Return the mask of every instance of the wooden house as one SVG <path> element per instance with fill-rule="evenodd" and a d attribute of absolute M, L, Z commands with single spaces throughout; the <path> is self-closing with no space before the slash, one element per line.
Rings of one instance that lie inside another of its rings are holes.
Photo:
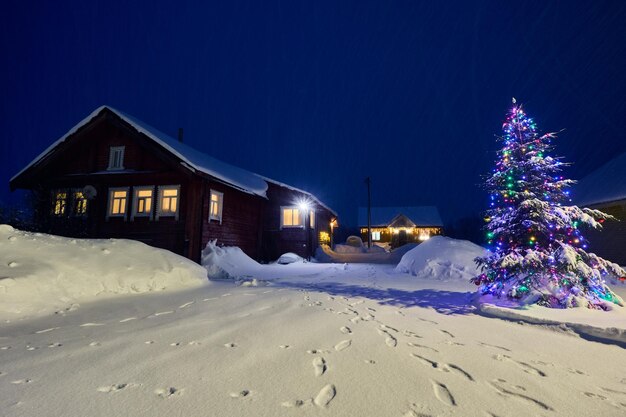
<path fill-rule="evenodd" d="M 371 207 L 371 235 L 373 243 L 388 243 L 394 248 L 409 243 L 419 243 L 430 238 L 431 236 L 443 234 L 443 224 L 437 208 L 433 206 L 421 206 L 417 207 Z M 358 220 L 362 240 L 367 243 L 368 237 L 368 212 L 367 207 L 359 207 Z"/>
<path fill-rule="evenodd" d="M 617 220 L 608 220 L 604 222 L 601 230 L 586 230 L 582 233 L 588 241 L 588 247 L 587 251 L 592 252 L 606 259 L 621 265 L 626 265 L 626 153 L 624 153 L 599 168 L 581 180 L 578 184 L 573 187 L 573 200 L 577 205 L 601 210 L 606 213 L 614 216 Z"/>
<path fill-rule="evenodd" d="M 125 113 L 105 105 L 97 109 L 44 151 L 9 181 L 11 189 L 31 189 L 35 196 L 35 221 L 41 231 L 66 236 L 96 238 L 125 238 L 138 240 L 154 246 L 167 249 L 197 261 L 209 239 L 222 245 L 237 246 L 254 259 L 266 261 L 274 260 L 285 252 L 293 252 L 305 257 L 311 255 L 319 244 L 330 242 L 331 223 L 338 218 L 335 212 L 309 193 L 217 160 L 182 143 L 181 130 L 178 141 Z"/>

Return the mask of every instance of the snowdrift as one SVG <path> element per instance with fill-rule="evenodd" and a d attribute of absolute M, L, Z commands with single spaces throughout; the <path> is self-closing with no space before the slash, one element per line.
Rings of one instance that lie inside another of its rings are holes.
<path fill-rule="evenodd" d="M 223 247 L 218 246 L 216 240 L 208 242 L 202 253 L 202 266 L 206 269 L 209 279 L 218 280 L 239 280 L 249 275 L 251 271 L 257 270 L 261 265 L 247 255 L 238 247 L 233 246 Z"/>
<path fill-rule="evenodd" d="M 117 294 L 133 294 L 155 291 L 200 286 L 207 283 L 206 272 L 201 266 L 181 256 L 134 241 L 113 239 L 101 240 L 65 238 L 46 234 L 24 232 L 7 225 L 0 225 L 0 315 L 10 317 L 21 317 L 75 309 L 79 303 L 113 296 Z"/>
<path fill-rule="evenodd" d="M 408 273 L 421 278 L 432 278 L 440 280 L 463 280 L 467 281 L 479 272 L 474 262 L 474 258 L 485 255 L 487 251 L 483 248 L 469 241 L 459 240 L 441 236 L 434 236 L 411 250 L 404 255 L 394 270 L 400 273 Z"/>

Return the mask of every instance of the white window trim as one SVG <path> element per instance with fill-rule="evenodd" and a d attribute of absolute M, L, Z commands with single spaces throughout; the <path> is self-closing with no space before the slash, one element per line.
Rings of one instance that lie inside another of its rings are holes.
<path fill-rule="evenodd" d="M 179 220 L 180 207 L 181 203 L 181 189 L 180 185 L 162 185 L 158 186 L 157 199 L 157 209 L 156 220 L 159 220 L 160 217 L 174 217 L 176 221 Z M 177 199 L 176 212 L 173 214 L 169 212 L 164 214 L 161 209 L 161 203 L 163 195 L 163 190 L 168 189 L 173 189 L 171 188 L 177 189 Z"/>
<path fill-rule="evenodd" d="M 222 224 L 222 219 L 224 200 L 223 195 L 224 197 L 224 193 L 212 189 L 210 190 L 209 201 L 209 222 L 212 220 L 218 220 L 220 225 Z M 218 196 L 218 198 L 219 212 L 217 216 L 213 216 L 211 212 L 211 205 L 212 201 L 211 198 L 214 194 Z"/>
<path fill-rule="evenodd" d="M 123 170 L 125 169 L 124 164 L 124 162 L 125 146 L 112 146 L 108 149 L 110 149 L 109 154 L 109 162 L 107 170 L 112 171 Z M 117 151 L 120 151 L 120 166 L 118 167 L 113 166 L 114 159 L 113 156 Z"/>
<path fill-rule="evenodd" d="M 296 228 L 304 229 L 305 225 L 304 224 L 305 220 L 304 213 L 298 206 L 281 206 L 280 209 L 280 229 L 282 230 L 283 228 L 290 229 L 298 229 Z M 284 225 L 284 210 L 286 209 L 296 209 L 299 211 L 301 220 L 301 224 L 299 225 Z"/>
<path fill-rule="evenodd" d="M 149 217 L 150 220 L 153 220 L 154 216 L 155 195 L 154 186 L 137 186 L 133 188 L 133 208 L 131 216 L 131 221 L 133 221 L 135 217 Z M 138 206 L 139 200 L 138 195 L 139 191 L 145 191 L 147 190 L 152 191 L 152 202 L 151 208 L 149 213 L 138 213 Z"/>
<path fill-rule="evenodd" d="M 130 187 L 114 187 L 108 189 L 108 195 L 107 212 L 106 219 L 112 218 L 116 218 L 123 217 L 125 221 L 127 218 L 129 202 L 131 196 L 130 191 Z M 123 214 L 111 214 L 113 200 L 112 199 L 113 193 L 116 191 L 127 191 L 126 204 L 125 209 Z"/>

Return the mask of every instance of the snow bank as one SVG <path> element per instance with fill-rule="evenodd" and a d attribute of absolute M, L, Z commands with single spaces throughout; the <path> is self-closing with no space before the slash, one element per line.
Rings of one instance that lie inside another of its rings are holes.
<path fill-rule="evenodd" d="M 291 252 L 289 252 L 280 256 L 276 262 L 277 263 L 283 265 L 295 263 L 301 263 L 305 261 L 304 258 L 303 258 L 296 254 Z"/>
<path fill-rule="evenodd" d="M 624 308 L 618 308 L 608 311 L 590 309 L 582 307 L 578 308 L 558 309 L 550 308 L 534 305 L 520 307 L 516 305 L 503 305 L 505 298 L 501 299 L 492 298 L 490 303 L 486 296 L 476 298 L 476 305 L 483 315 L 487 316 L 516 321 L 521 321 L 538 325 L 557 326 L 565 330 L 569 330 L 589 339 L 609 343 L 617 342 L 626 346 L 626 312 Z"/>
<path fill-rule="evenodd" d="M 434 236 L 408 252 L 401 259 L 395 270 L 400 273 L 409 273 L 416 276 L 426 278 L 433 278 L 441 280 L 468 280 L 479 272 L 474 262 L 474 258 L 485 255 L 486 249 L 468 241 L 458 240 L 441 236 Z"/>
<path fill-rule="evenodd" d="M 7 225 L 0 225 L 0 292 L 1 296 L 0 315 L 10 317 L 37 315 L 77 308 L 79 303 L 113 296 L 117 294 L 132 294 L 202 285 L 207 282 L 206 271 L 192 261 L 162 249 L 157 249 L 136 241 L 111 239 L 107 240 L 73 239 L 37 233 L 24 232 Z"/>
<path fill-rule="evenodd" d="M 202 253 L 202 265 L 206 270 L 210 279 L 217 280 L 221 280 L 230 279 L 237 280 L 249 275 L 250 271 L 258 269 L 261 265 L 247 255 L 238 247 L 223 247 L 217 246 L 217 241 L 213 240 L 208 242 Z"/>

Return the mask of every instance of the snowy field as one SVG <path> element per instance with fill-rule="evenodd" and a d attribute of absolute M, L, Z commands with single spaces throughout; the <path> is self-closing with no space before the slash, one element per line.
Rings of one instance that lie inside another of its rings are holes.
<path fill-rule="evenodd" d="M 184 259 L 140 245 L 121 262 L 104 261 L 118 248 L 127 249 L 128 241 L 77 241 L 31 235 L 5 228 L 0 235 L 0 297 L 2 308 L 11 296 L 11 307 L 0 311 L 0 416 L 438 416 L 626 416 L 626 343 L 611 323 L 622 323 L 624 312 L 576 311 L 561 319 L 588 323 L 599 332 L 602 343 L 570 326 L 533 324 L 484 316 L 471 303 L 474 287 L 466 281 L 473 272 L 464 260 L 480 249 L 466 242 L 434 240 L 396 268 L 392 265 L 300 263 L 259 266 L 236 249 L 208 248 L 203 257 L 211 276 L 231 279 L 210 282 L 199 280 L 198 268 Z M 42 285 L 54 278 L 62 289 L 46 297 L 33 293 L 38 309 L 28 308 L 28 297 L 19 291 L 26 285 Z M 81 255 L 98 267 L 76 281 L 65 266 L 64 258 Z M 140 286 L 136 269 L 151 259 L 145 273 L 153 284 Z M 522 313 L 553 320 L 544 308 Z M 27 257 L 28 245 L 50 245 Z M 108 283 L 101 292 L 85 282 Z M 54 253 L 55 262 L 46 258 L 46 253 Z M 82 287 L 81 294 L 67 290 Z M 114 286 L 110 274 L 118 274 Z M 624 286 L 615 289 L 624 295 Z"/>

